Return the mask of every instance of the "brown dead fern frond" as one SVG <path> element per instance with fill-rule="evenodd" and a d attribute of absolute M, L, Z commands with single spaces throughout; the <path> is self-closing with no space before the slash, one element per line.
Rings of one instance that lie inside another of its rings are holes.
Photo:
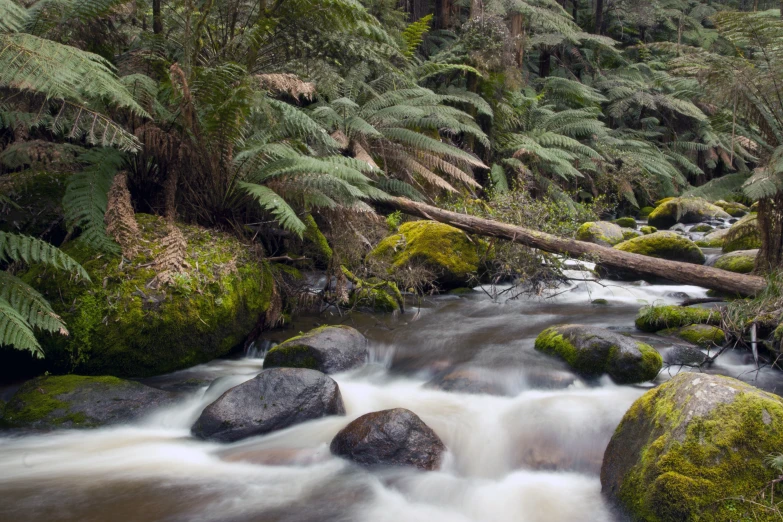
<path fill-rule="evenodd" d="M 140 233 L 131 201 L 131 195 L 127 186 L 127 178 L 125 172 L 120 172 L 115 176 L 108 194 L 107 210 L 104 218 L 107 232 L 122 248 L 122 255 L 128 259 L 132 259 L 138 251 L 138 240 Z"/>
<path fill-rule="evenodd" d="M 276 93 L 284 93 L 296 99 L 303 98 L 311 101 L 316 92 L 316 86 L 312 83 L 303 81 L 297 76 L 293 74 L 277 73 L 265 74 L 255 75 L 261 87 Z"/>
<path fill-rule="evenodd" d="M 173 276 L 186 270 L 189 266 L 186 260 L 187 250 L 187 240 L 179 228 L 174 223 L 168 223 L 168 233 L 161 241 L 162 250 L 159 256 L 154 260 L 153 265 L 155 269 L 158 273 L 150 284 L 153 287 L 158 287 L 164 284 L 171 284 L 173 280 Z"/>

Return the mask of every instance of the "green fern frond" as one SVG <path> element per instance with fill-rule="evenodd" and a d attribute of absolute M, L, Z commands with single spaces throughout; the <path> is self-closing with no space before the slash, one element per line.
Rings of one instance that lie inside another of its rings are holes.
<path fill-rule="evenodd" d="M 49 304 L 41 294 L 18 278 L 5 271 L 0 271 L 0 300 L 5 300 L 24 318 L 29 326 L 50 332 L 59 333 L 67 335 L 67 331 L 60 317 L 54 312 Z M 0 345 L 5 344 L 0 341 Z"/>
<path fill-rule="evenodd" d="M 44 241 L 28 236 L 0 231 L 0 261 L 23 261 L 27 263 L 39 263 L 76 274 L 85 280 L 90 281 L 89 275 L 80 264 L 56 247 Z"/>
<path fill-rule="evenodd" d="M 433 17 L 432 13 L 425 16 L 414 22 L 409 24 L 404 30 L 401 35 L 404 43 L 403 54 L 408 57 L 412 57 L 416 50 L 422 42 L 424 36 L 430 29 L 431 24 Z"/>
<path fill-rule="evenodd" d="M 283 228 L 296 234 L 301 238 L 307 228 L 305 224 L 296 214 L 296 213 L 284 199 L 273 190 L 265 186 L 253 183 L 239 182 L 238 186 L 259 203 L 260 206 L 269 211 L 275 216 L 278 222 Z"/>
<path fill-rule="evenodd" d="M 20 32 L 24 27 L 28 18 L 27 11 L 12 0 L 0 0 L 0 32 Z"/>
<path fill-rule="evenodd" d="M 37 340 L 31 327 L 24 318 L 9 302 L 4 299 L 0 299 L 0 345 L 12 346 L 20 350 L 29 350 L 32 354 L 38 358 L 44 358 L 44 353 Z"/>

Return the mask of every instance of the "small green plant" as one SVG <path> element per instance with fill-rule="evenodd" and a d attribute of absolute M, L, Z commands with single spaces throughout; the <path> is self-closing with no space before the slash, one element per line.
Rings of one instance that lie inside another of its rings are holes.
<path fill-rule="evenodd" d="M 403 216 L 401 211 L 396 211 L 386 216 L 386 222 L 390 232 L 396 232 L 402 221 Z"/>

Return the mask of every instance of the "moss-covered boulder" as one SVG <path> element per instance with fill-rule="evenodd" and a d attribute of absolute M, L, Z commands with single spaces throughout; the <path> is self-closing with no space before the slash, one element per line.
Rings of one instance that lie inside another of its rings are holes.
<path fill-rule="evenodd" d="M 733 217 L 741 217 L 749 213 L 750 209 L 746 206 L 740 203 L 736 202 L 728 202 L 723 200 L 719 200 L 713 204 L 721 208 Z"/>
<path fill-rule="evenodd" d="M 673 328 L 677 328 L 695 324 L 706 324 L 715 326 L 719 326 L 721 321 L 721 314 L 716 310 L 697 307 L 687 307 L 668 305 L 661 306 L 646 306 L 640 309 L 635 320 L 636 327 L 642 331 L 653 332 Z"/>
<path fill-rule="evenodd" d="M 719 346 L 725 343 L 726 337 L 723 330 L 715 326 L 704 324 L 693 324 L 684 327 L 667 329 L 657 332 L 661 335 L 666 335 L 675 337 L 704 348 Z"/>
<path fill-rule="evenodd" d="M 240 346 L 268 309 L 272 300 L 274 284 L 270 268 L 258 260 L 251 250 L 233 237 L 216 231 L 188 225 L 177 225 L 186 241 L 182 256 L 182 268 L 164 282 L 158 277 L 157 262 L 172 251 L 165 246 L 169 229 L 164 218 L 139 214 L 140 246 L 132 260 L 98 254 L 77 241 L 66 244 L 62 249 L 81 263 L 91 275 L 92 284 L 72 281 L 57 271 L 33 268 L 22 277 L 42 292 L 65 321 L 70 332 L 69 336 L 45 336 L 42 341 L 51 370 L 61 372 L 74 371 L 81 374 L 141 377 L 165 373 L 199 364 L 227 354 L 234 348 Z"/>
<path fill-rule="evenodd" d="M 624 240 L 627 240 L 635 238 L 644 235 L 643 233 L 634 229 L 628 228 L 623 228 L 622 231 Z"/>
<path fill-rule="evenodd" d="M 757 248 L 753 250 L 736 250 L 720 256 L 715 261 L 714 266 L 721 269 L 744 274 L 752 272 L 755 266 L 755 262 L 759 251 Z"/>
<path fill-rule="evenodd" d="M 437 278 L 436 283 L 443 289 L 448 289 L 467 286 L 467 284 L 479 269 L 481 244 L 470 239 L 463 231 L 445 224 L 429 221 L 415 221 L 405 223 L 399 227 L 398 233 L 390 236 L 381 241 L 369 255 L 370 259 L 388 263 L 391 276 L 400 270 L 404 270 L 413 265 L 421 265 L 434 273 Z"/>
<path fill-rule="evenodd" d="M 660 229 L 667 229 L 677 223 L 697 223 L 711 219 L 729 219 L 731 216 L 722 209 L 710 203 L 702 198 L 687 198 L 673 198 L 663 202 L 648 216 L 648 224 Z"/>
<path fill-rule="evenodd" d="M 640 228 L 640 230 L 644 235 L 648 235 L 654 233 L 658 231 L 657 228 L 651 226 L 645 225 Z"/>
<path fill-rule="evenodd" d="M 378 313 L 392 313 L 404 310 L 404 300 L 398 286 L 392 281 L 388 281 L 382 280 L 376 277 L 371 277 L 366 280 L 359 278 L 344 266 L 341 266 L 341 270 L 346 279 L 353 284 L 353 288 L 350 290 L 348 302 L 349 306 L 367 310 Z"/>
<path fill-rule="evenodd" d="M 88 428 L 130 422 L 136 420 L 157 408 L 173 404 L 176 395 L 146 386 L 140 383 L 112 377 L 96 377 L 67 375 L 40 377 L 27 382 L 16 392 L 7 405 L 0 425 L 10 428 L 45 430 L 64 428 Z"/>
<path fill-rule="evenodd" d="M 367 338 L 351 326 L 339 326 L 324 326 L 287 340 L 271 349 L 266 355 L 264 362 L 264 368 L 285 367 L 314 369 L 326 373 L 334 373 L 348 370 L 366 364 L 369 355 Z"/>
<path fill-rule="evenodd" d="M 614 223 L 623 228 L 628 228 L 635 229 L 637 228 L 637 224 L 636 220 L 632 217 L 622 217 L 615 220 Z"/>
<path fill-rule="evenodd" d="M 535 350 L 562 358 L 575 372 L 587 378 L 596 378 L 607 373 L 614 381 L 621 384 L 645 382 L 654 379 L 662 367 L 662 357 L 653 347 L 603 328 L 581 325 L 559 325 L 544 330 L 535 341 Z"/>
<path fill-rule="evenodd" d="M 576 233 L 576 239 L 605 246 L 612 246 L 623 241 L 624 239 L 622 228 L 617 224 L 605 221 L 599 221 L 595 222 L 587 222 L 582 224 Z"/>
<path fill-rule="evenodd" d="M 759 495 L 779 473 L 763 463 L 766 457 L 780 452 L 780 442 L 783 435 L 783 399 L 731 378 L 700 373 L 680 373 L 670 381 L 648 392 L 636 401 L 625 415 L 606 449 L 601 471 L 602 493 L 633 520 L 652 522 L 718 522 L 736 520 L 776 520 L 775 511 L 769 509 L 769 496 Z"/>
<path fill-rule="evenodd" d="M 615 246 L 617 250 L 675 261 L 697 264 L 705 263 L 705 257 L 700 248 L 692 241 L 673 232 L 664 231 L 645 235 L 625 241 Z"/>
<path fill-rule="evenodd" d="M 751 250 L 761 248 L 761 237 L 758 225 L 757 214 L 753 213 L 746 216 L 741 219 L 730 228 L 726 234 L 722 247 L 724 253 L 740 250 Z"/>
<path fill-rule="evenodd" d="M 728 227 L 723 229 L 718 229 L 711 232 L 695 242 L 697 246 L 704 248 L 721 248 L 729 231 Z"/>
<path fill-rule="evenodd" d="M 11 200 L 15 206 L 10 205 L 0 206 L 0 230 L 25 234 L 59 243 L 65 235 L 62 206 L 61 202 L 64 195 L 68 174 L 35 170 L 26 170 L 0 176 L 0 194 Z"/>

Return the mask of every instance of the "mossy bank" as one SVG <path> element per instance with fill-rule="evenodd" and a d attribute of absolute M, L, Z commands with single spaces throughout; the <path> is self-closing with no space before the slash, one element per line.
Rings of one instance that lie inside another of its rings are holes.
<path fill-rule="evenodd" d="M 163 218 L 139 214 L 137 219 L 141 233 L 138 253 L 130 260 L 98 254 L 77 241 L 64 245 L 64 251 L 82 263 L 92 279 L 92 284 L 65 279 L 59 272 L 34 268 L 22 277 L 41 291 L 65 321 L 70 331 L 69 337 L 49 335 L 42 338 L 48 369 L 58 372 L 74 372 L 93 375 L 150 376 L 188 367 L 225 355 L 244 341 L 271 304 L 274 286 L 271 269 L 256 258 L 245 245 L 229 235 L 188 225 L 177 225 L 188 242 L 184 254 L 185 268 L 171 277 L 169 283 L 156 282 L 155 262 L 164 251 L 162 240 L 167 234 L 167 224 Z"/>

